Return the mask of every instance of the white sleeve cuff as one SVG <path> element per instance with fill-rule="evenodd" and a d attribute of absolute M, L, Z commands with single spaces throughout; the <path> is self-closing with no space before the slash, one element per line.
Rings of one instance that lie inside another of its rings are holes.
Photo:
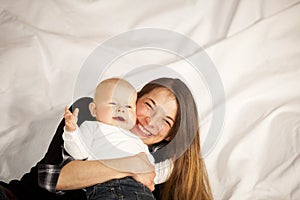
<path fill-rule="evenodd" d="M 166 182 L 170 176 L 172 172 L 174 165 L 172 159 L 165 159 L 167 160 L 155 164 L 155 169 L 156 175 L 154 181 L 155 184 L 158 184 Z"/>
<path fill-rule="evenodd" d="M 67 131 L 64 126 L 64 132 L 62 136 L 63 140 L 66 141 L 71 141 L 75 140 L 78 136 L 77 133 L 78 127 L 76 124 L 76 129 L 73 131 Z"/>

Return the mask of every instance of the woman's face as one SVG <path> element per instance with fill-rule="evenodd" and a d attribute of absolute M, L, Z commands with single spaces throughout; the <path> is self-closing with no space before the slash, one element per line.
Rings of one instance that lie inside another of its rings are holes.
<path fill-rule="evenodd" d="M 175 122 L 175 117 L 177 112 L 177 108 L 178 108 L 174 94 L 165 88 L 156 88 L 149 93 L 145 95 L 138 99 L 136 108 L 137 118 L 137 122 L 135 126 L 131 131 L 140 138 L 141 138 L 144 143 L 148 145 L 154 144 L 159 142 L 163 140 L 169 140 L 168 134 Z"/>

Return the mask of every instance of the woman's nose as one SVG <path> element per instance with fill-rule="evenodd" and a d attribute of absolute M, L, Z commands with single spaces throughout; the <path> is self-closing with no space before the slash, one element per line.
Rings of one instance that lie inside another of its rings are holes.
<path fill-rule="evenodd" d="M 144 125 L 151 133 L 155 135 L 158 134 L 163 127 L 163 125 L 158 119 L 154 117 L 154 118 L 150 116 L 148 116 L 144 118 L 145 125 Z"/>
<path fill-rule="evenodd" d="M 161 123 L 162 120 L 160 120 L 160 117 L 156 116 L 147 116 L 146 118 L 145 116 L 145 121 L 147 126 L 154 128 L 155 127 L 159 128 L 162 124 Z"/>
<path fill-rule="evenodd" d="M 148 117 L 145 117 L 145 121 L 146 125 L 150 125 L 151 121 L 151 120 L 150 116 L 146 116 Z"/>

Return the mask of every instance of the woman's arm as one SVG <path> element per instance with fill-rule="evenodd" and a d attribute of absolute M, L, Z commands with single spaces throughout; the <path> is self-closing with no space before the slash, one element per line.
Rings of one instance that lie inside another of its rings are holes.
<path fill-rule="evenodd" d="M 70 190 L 84 188 L 98 183 L 102 183 L 115 178 L 122 178 L 128 176 L 132 176 L 132 173 L 118 171 L 108 167 L 102 163 L 98 161 L 84 161 L 74 160 L 65 165 L 62 169 L 60 173 L 56 187 L 57 190 Z"/>
<path fill-rule="evenodd" d="M 72 161 L 64 166 L 61 171 L 58 180 L 56 187 L 57 190 L 70 190 L 83 188 L 117 178 L 122 178 L 127 176 L 131 176 L 137 181 L 142 183 L 147 186 L 151 190 L 155 189 L 153 185 L 155 174 L 154 169 L 145 162 L 145 158 L 143 154 L 137 154 L 139 155 L 123 158 L 117 159 L 107 160 L 105 164 L 100 161 L 82 161 L 76 160 Z"/>

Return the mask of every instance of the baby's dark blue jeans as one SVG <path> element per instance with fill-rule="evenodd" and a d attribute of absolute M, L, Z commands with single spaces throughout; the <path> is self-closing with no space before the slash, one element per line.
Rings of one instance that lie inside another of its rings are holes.
<path fill-rule="evenodd" d="M 87 198 L 89 200 L 155 200 L 155 198 L 152 193 L 147 187 L 140 183 L 136 181 L 131 177 L 124 177 L 126 178 L 118 179 L 114 179 L 101 184 L 99 184 L 86 188 L 86 192 Z"/>

